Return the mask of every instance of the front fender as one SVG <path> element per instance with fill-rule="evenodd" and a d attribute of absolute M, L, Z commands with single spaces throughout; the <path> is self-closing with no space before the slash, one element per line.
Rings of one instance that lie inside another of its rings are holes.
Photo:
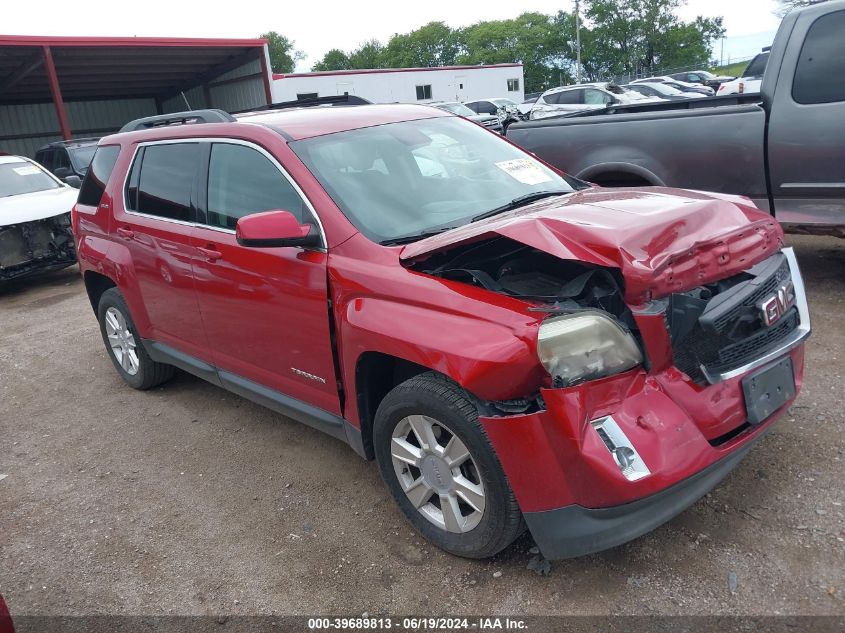
<path fill-rule="evenodd" d="M 379 352 L 424 366 L 448 376 L 477 397 L 486 400 L 502 400 L 523 397 L 538 390 L 544 373 L 536 356 L 536 339 L 526 335 L 521 336 L 507 326 L 477 317 L 378 298 L 362 298 L 358 297 L 342 307 L 339 320 L 341 353 L 346 384 L 355 384 L 355 368 L 360 355 L 366 352 Z"/>

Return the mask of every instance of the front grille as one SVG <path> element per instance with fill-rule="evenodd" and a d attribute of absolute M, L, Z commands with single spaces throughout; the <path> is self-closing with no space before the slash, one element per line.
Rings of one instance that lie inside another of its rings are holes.
<path fill-rule="evenodd" d="M 785 256 L 778 254 L 734 277 L 690 292 L 672 296 L 669 323 L 675 366 L 701 385 L 707 383 L 703 368 L 709 373 L 722 373 L 745 365 L 776 347 L 799 327 L 800 319 L 797 307 L 793 306 L 773 325 L 765 326 L 759 304 L 767 298 L 775 295 L 780 287 L 791 278 L 790 268 Z"/>

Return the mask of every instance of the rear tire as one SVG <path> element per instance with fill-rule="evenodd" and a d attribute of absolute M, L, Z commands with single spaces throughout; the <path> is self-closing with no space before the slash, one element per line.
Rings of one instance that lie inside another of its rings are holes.
<path fill-rule="evenodd" d="M 98 306 L 98 316 L 101 334 L 109 356 L 118 373 L 129 386 L 139 390 L 146 390 L 164 383 L 174 375 L 175 370 L 173 366 L 156 362 L 150 358 L 137 333 L 137 329 L 125 301 L 117 288 L 109 288 L 101 296 Z"/>
<path fill-rule="evenodd" d="M 485 558 L 495 555 L 513 542 L 526 529 L 520 510 L 491 444 L 478 420 L 477 411 L 465 391 L 452 381 L 438 374 L 429 372 L 407 380 L 390 391 L 381 403 L 375 417 L 373 435 L 376 458 L 382 478 L 399 506 L 417 531 L 434 544 L 452 554 L 470 558 Z"/>

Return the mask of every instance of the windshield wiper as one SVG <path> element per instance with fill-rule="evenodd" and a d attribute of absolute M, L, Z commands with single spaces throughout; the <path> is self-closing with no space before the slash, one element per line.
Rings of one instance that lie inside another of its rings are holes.
<path fill-rule="evenodd" d="M 379 245 L 390 246 L 406 244 L 417 241 L 440 234 L 447 231 L 457 228 L 456 226 L 448 226 L 413 234 L 395 237 L 379 242 Z"/>
<path fill-rule="evenodd" d="M 473 217 L 471 221 L 473 222 L 491 217 L 507 211 L 515 209 L 535 201 L 548 197 L 573 193 L 573 190 L 549 190 L 545 191 L 539 191 L 526 194 L 515 198 L 508 203 L 485 212 Z"/>

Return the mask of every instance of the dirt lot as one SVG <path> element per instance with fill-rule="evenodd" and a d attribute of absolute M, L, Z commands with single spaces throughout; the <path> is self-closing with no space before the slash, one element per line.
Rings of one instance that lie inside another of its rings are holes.
<path fill-rule="evenodd" d="M 0 475 L 0 571 L 0 589 L 14 614 L 179 614 L 256 613 L 529 614 L 686 613 L 709 614 L 845 614 L 845 420 L 841 404 L 845 355 L 845 240 L 800 237 L 793 239 L 808 284 L 814 321 L 804 392 L 792 410 L 716 491 L 668 524 L 630 544 L 599 555 L 555 563 L 545 578 L 526 568 L 533 543 L 527 535 L 493 561 L 458 560 L 426 544 L 410 528 L 388 497 L 376 470 L 341 443 L 183 373 L 165 387 L 143 394 L 124 386 L 109 362 L 76 268 L 0 289 Z"/>

